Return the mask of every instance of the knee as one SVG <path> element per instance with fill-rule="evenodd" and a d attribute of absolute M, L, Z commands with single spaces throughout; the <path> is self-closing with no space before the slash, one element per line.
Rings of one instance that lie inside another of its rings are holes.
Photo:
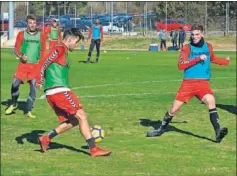
<path fill-rule="evenodd" d="M 76 115 L 75 115 L 78 120 L 87 120 L 87 116 L 85 112 L 81 109 L 77 111 Z"/>
<path fill-rule="evenodd" d="M 206 95 L 203 99 L 204 103 L 206 104 L 208 108 L 215 108 L 215 99 L 213 95 L 207 94 L 209 95 Z"/>

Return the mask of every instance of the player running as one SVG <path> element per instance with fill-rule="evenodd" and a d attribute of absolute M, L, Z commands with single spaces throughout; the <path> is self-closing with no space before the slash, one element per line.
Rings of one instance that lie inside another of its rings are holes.
<path fill-rule="evenodd" d="M 102 150 L 95 144 L 95 140 L 92 136 L 88 122 L 87 117 L 79 100 L 75 94 L 68 88 L 68 74 L 70 66 L 69 61 L 68 55 L 68 51 L 71 51 L 76 48 L 79 41 L 84 38 L 80 31 L 76 28 L 72 28 L 65 31 L 63 35 L 63 39 L 61 43 L 57 46 L 48 54 L 46 59 L 43 59 L 40 64 L 41 68 L 37 77 L 37 84 L 40 88 L 44 83 L 44 90 L 46 94 L 47 100 L 58 117 L 60 124 L 53 130 L 47 135 L 41 136 L 39 139 L 40 145 L 43 152 L 46 152 L 51 140 L 56 136 L 78 125 L 81 132 L 87 142 L 90 149 L 90 153 L 92 157 L 103 156 L 108 155 L 112 152 L 109 150 Z"/>
<path fill-rule="evenodd" d="M 18 105 L 17 102 L 19 95 L 19 90 L 20 84 L 23 84 L 26 79 L 30 86 L 30 91 L 29 95 L 27 99 L 27 111 L 26 113 L 27 117 L 31 118 L 35 118 L 36 116 L 32 114 L 32 110 L 36 95 L 35 78 L 35 69 L 40 59 L 42 53 L 41 52 L 42 50 L 45 46 L 45 35 L 36 28 L 36 19 L 34 16 L 30 15 L 28 16 L 27 17 L 27 29 L 18 33 L 16 40 L 15 47 L 15 52 L 16 56 L 20 59 L 18 66 L 14 75 L 11 90 L 12 102 L 10 106 L 6 109 L 5 114 L 7 115 L 11 114 L 16 110 Z"/>
<path fill-rule="evenodd" d="M 178 62 L 178 66 L 179 70 L 184 70 L 184 78 L 182 84 L 177 93 L 175 99 L 171 108 L 165 115 L 161 125 L 159 128 L 148 132 L 147 135 L 149 137 L 159 136 L 163 134 L 166 128 L 172 119 L 179 110 L 183 104 L 188 102 L 193 96 L 197 96 L 206 105 L 209 110 L 210 120 L 214 128 L 216 136 L 216 141 L 219 142 L 223 139 L 228 132 L 228 128 L 221 128 L 219 123 L 219 119 L 216 107 L 215 100 L 214 96 L 209 84 L 209 80 L 211 76 L 210 64 L 213 63 L 221 65 L 228 65 L 230 58 L 220 59 L 214 55 L 212 45 L 204 41 L 203 34 L 203 27 L 200 25 L 193 25 L 191 33 L 191 40 L 190 44 L 185 45 L 182 50 Z"/>

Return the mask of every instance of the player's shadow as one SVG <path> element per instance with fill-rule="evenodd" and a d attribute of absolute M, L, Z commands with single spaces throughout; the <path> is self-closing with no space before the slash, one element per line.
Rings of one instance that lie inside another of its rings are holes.
<path fill-rule="evenodd" d="M 27 112 L 27 102 L 25 101 L 18 101 L 18 105 L 17 109 L 18 109 L 22 111 L 23 111 L 24 114 L 28 113 Z M 6 106 L 5 111 L 11 104 L 11 100 L 9 99 L 5 101 L 1 101 L 1 104 L 5 106 Z M 12 114 L 16 113 L 14 112 L 14 110 Z"/>
<path fill-rule="evenodd" d="M 80 61 L 77 62 L 87 64 L 90 63 L 95 63 L 97 62 L 90 61 L 88 62 L 87 60 L 84 60 Z"/>
<path fill-rule="evenodd" d="M 39 144 L 38 139 L 42 134 L 46 132 L 47 131 L 41 130 L 33 130 L 33 131 L 29 133 L 25 133 L 20 136 L 16 137 L 15 140 L 16 140 L 18 144 L 24 144 L 24 140 L 23 142 L 24 138 L 27 142 L 35 144 Z M 71 146 L 66 145 L 55 142 L 51 142 L 49 146 L 48 150 L 59 149 L 64 148 L 72 151 L 79 152 L 83 153 L 87 155 L 91 155 L 89 153 L 79 149 L 75 148 Z M 37 150 L 33 150 L 36 151 L 43 152 L 39 149 Z"/>
<path fill-rule="evenodd" d="M 216 103 L 216 107 L 220 108 L 229 112 L 235 115 L 237 115 L 237 106 L 231 105 L 217 104 Z"/>
<path fill-rule="evenodd" d="M 168 125 L 165 131 L 166 132 L 173 132 L 173 131 L 181 133 L 187 135 L 195 137 L 201 139 L 207 140 L 213 142 L 217 143 L 216 142 L 216 141 L 212 139 L 206 137 L 191 133 L 192 132 L 185 131 L 177 128 L 171 125 Z M 152 121 L 149 119 L 140 119 L 140 124 L 147 127 L 151 126 L 155 129 L 159 128 L 160 127 L 162 122 L 160 120 L 158 121 Z M 171 122 L 171 124 L 174 123 L 188 123 L 185 121 L 181 122 L 177 122 L 173 121 L 175 122 Z"/>

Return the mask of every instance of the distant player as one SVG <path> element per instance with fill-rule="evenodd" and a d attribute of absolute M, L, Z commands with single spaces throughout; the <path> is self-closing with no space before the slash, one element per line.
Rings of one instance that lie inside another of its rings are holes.
<path fill-rule="evenodd" d="M 54 19 L 53 18 L 51 26 L 47 28 L 51 29 L 49 31 L 49 48 L 52 49 L 58 44 L 61 42 L 61 33 L 60 26 L 58 25 L 56 20 Z"/>
<path fill-rule="evenodd" d="M 44 56 L 45 55 L 51 50 L 58 44 L 61 42 L 61 31 L 60 27 L 57 22 L 56 19 L 52 19 L 52 21 L 51 25 L 45 26 L 47 27 L 42 27 L 42 31 L 44 32 L 47 37 L 46 44 L 47 44 L 46 49 L 44 52 Z"/>
<path fill-rule="evenodd" d="M 210 64 L 213 63 L 221 65 L 229 65 L 229 56 L 222 60 L 214 55 L 212 45 L 204 41 L 203 34 L 203 27 L 200 25 L 193 25 L 191 33 L 191 40 L 190 44 L 185 45 L 182 50 L 179 59 L 178 63 L 178 67 L 180 70 L 184 70 L 184 78 L 182 84 L 177 93 L 175 99 L 171 108 L 165 115 L 161 126 L 157 129 L 151 131 L 147 133 L 148 137 L 160 136 L 164 133 L 166 128 L 172 119 L 179 110 L 183 104 L 188 102 L 191 98 L 195 96 L 199 98 L 206 105 L 209 110 L 210 120 L 214 128 L 216 136 L 216 141 L 220 142 L 228 132 L 228 128 L 221 128 L 219 123 L 219 119 L 216 107 L 215 100 L 214 96 L 209 84 L 209 80 L 211 76 Z"/>
<path fill-rule="evenodd" d="M 57 46 L 48 54 L 46 59 L 42 59 L 40 70 L 37 79 L 37 84 L 40 88 L 44 83 L 44 89 L 48 102 L 58 117 L 60 124 L 53 130 L 47 135 L 43 136 L 39 138 L 40 145 L 43 152 L 46 152 L 51 140 L 56 136 L 78 125 L 83 136 L 87 142 L 90 149 L 90 153 L 92 157 L 103 156 L 108 155 L 112 152 L 108 150 L 102 150 L 95 144 L 95 140 L 92 136 L 88 122 L 87 117 L 79 100 L 75 94 L 68 88 L 68 74 L 70 66 L 68 55 L 68 51 L 71 51 L 76 48 L 79 41 L 84 38 L 80 31 L 76 28 L 73 28 L 64 32 L 62 42 Z"/>
<path fill-rule="evenodd" d="M 36 28 L 36 18 L 33 16 L 29 15 L 28 17 L 27 15 L 27 29 L 18 33 L 16 40 L 15 47 L 15 53 L 18 58 L 20 58 L 20 61 L 17 68 L 13 78 L 12 86 L 11 91 L 12 100 L 12 104 L 6 109 L 5 114 L 9 115 L 10 114 L 16 109 L 18 105 L 17 102 L 19 95 L 19 90 L 20 84 L 23 84 L 26 79 L 30 86 L 30 92 L 27 101 L 27 111 L 26 115 L 30 118 L 35 118 L 36 116 L 32 114 L 32 110 L 36 95 L 35 78 L 35 69 L 40 59 L 42 53 L 41 52 L 42 50 L 45 46 L 45 35 Z"/>
<path fill-rule="evenodd" d="M 178 33 L 178 40 L 179 42 L 178 47 L 180 51 L 182 50 L 184 41 L 185 41 L 186 35 L 186 33 L 182 27 L 180 27 Z"/>
<path fill-rule="evenodd" d="M 95 24 L 91 25 L 90 28 L 88 36 L 88 40 L 90 40 L 91 39 L 89 51 L 88 56 L 87 63 L 89 63 L 91 58 L 92 52 L 95 46 L 96 46 L 97 53 L 96 56 L 96 63 L 98 63 L 100 54 L 100 47 L 101 43 L 103 40 L 103 34 L 104 36 L 103 28 L 100 24 L 100 20 L 98 19 L 96 19 Z"/>

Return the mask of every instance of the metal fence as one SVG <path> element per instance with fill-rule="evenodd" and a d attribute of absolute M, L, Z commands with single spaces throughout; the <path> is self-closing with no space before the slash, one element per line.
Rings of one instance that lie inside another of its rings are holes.
<path fill-rule="evenodd" d="M 27 14 L 33 14 L 42 19 L 43 24 L 46 20 L 46 17 L 59 18 L 66 15 L 71 16 L 69 17 L 75 21 L 71 22 L 76 26 L 76 20 L 86 16 L 88 21 L 92 22 L 94 17 L 98 17 L 105 14 L 109 15 L 109 21 L 113 26 L 115 14 L 131 15 L 133 19 L 129 21 L 133 24 L 129 31 L 140 32 L 144 34 L 156 32 L 158 23 L 162 21 L 169 21 L 169 19 L 183 23 L 189 24 L 200 23 L 205 27 L 205 31 L 207 35 L 231 35 L 236 34 L 236 10 L 236 2 L 222 2 L 218 3 L 218 7 L 213 7 L 213 2 L 172 2 L 164 2 L 166 1 L 158 2 L 119 2 L 86 2 L 83 6 L 81 2 L 74 2 L 70 4 L 60 2 L 52 4 L 45 2 L 30 2 L 14 2 L 14 18 L 15 22 L 25 21 L 24 20 Z M 1 13 L 8 13 L 8 2 L 1 2 Z M 1 30 L 4 31 L 4 25 L 1 25 Z M 125 30 L 122 32 L 126 32 L 129 30 Z M 2 19 L 2 24 L 5 22 Z"/>

